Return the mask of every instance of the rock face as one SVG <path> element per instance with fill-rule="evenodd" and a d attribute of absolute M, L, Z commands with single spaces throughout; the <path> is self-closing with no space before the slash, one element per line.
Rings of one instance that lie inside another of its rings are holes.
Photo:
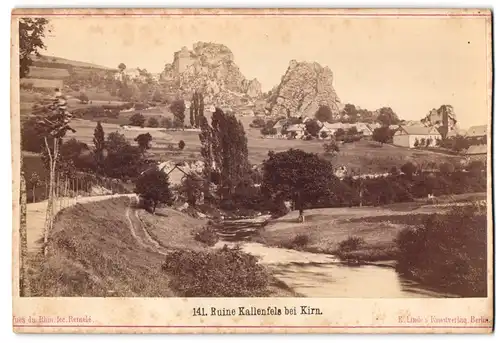
<path fill-rule="evenodd" d="M 244 97 L 255 98 L 260 97 L 262 93 L 260 83 L 255 79 L 248 81 L 240 71 L 234 60 L 233 54 L 229 48 L 221 44 L 198 42 L 193 45 L 193 49 L 190 50 L 186 47 L 175 53 L 173 62 L 165 65 L 165 68 L 160 77 L 161 81 L 168 82 L 186 92 L 202 91 L 206 95 L 208 101 L 216 103 L 219 105 L 230 104 L 234 97 L 240 98 Z"/>
<path fill-rule="evenodd" d="M 313 117 L 321 104 L 329 106 L 334 115 L 338 115 L 342 107 L 341 103 L 333 87 L 333 75 L 331 70 L 327 67 L 323 67 L 317 63 L 299 62 L 292 60 L 278 87 L 274 89 L 269 99 L 267 108 L 271 115 L 279 116 L 283 115 L 288 116 L 304 116 Z"/>

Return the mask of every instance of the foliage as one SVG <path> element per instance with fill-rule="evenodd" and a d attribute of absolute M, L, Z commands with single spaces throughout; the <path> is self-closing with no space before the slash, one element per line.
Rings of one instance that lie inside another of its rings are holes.
<path fill-rule="evenodd" d="M 146 120 L 146 118 L 142 114 L 137 112 L 132 116 L 131 116 L 129 120 L 131 125 L 134 126 L 138 126 L 143 127 Z"/>
<path fill-rule="evenodd" d="M 315 118 L 320 121 L 323 122 L 331 122 L 333 119 L 333 114 L 329 106 L 325 105 L 320 105 L 316 113 L 315 114 Z"/>
<path fill-rule="evenodd" d="M 398 259 L 397 270 L 404 275 L 428 285 L 452 292 L 467 297 L 479 296 L 483 297 L 487 295 L 487 224 L 486 205 L 471 204 L 464 206 L 458 206 L 444 214 L 432 214 L 418 229 L 408 228 L 400 232 L 396 241 L 400 252 Z"/>
<path fill-rule="evenodd" d="M 98 173 L 102 173 L 104 165 L 105 153 L 105 134 L 101 122 L 98 122 L 94 131 L 93 142 L 94 145 L 93 154 L 95 160 Z"/>
<path fill-rule="evenodd" d="M 179 192 L 179 193 L 185 195 L 186 201 L 191 207 L 195 207 L 197 203 L 197 200 L 201 197 L 203 184 L 203 180 L 196 172 L 192 172 L 183 177 Z"/>
<path fill-rule="evenodd" d="M 184 141 L 182 140 L 180 140 L 178 144 L 178 146 L 179 150 L 183 150 L 186 145 Z"/>
<path fill-rule="evenodd" d="M 401 166 L 401 172 L 403 172 L 407 177 L 411 177 L 417 170 L 417 168 L 412 162 L 408 162 Z"/>
<path fill-rule="evenodd" d="M 118 66 L 118 69 L 121 71 L 119 72 L 123 72 L 126 68 L 126 65 L 124 63 L 120 63 Z"/>
<path fill-rule="evenodd" d="M 334 180 L 333 172 L 331 164 L 317 155 L 296 149 L 291 149 L 287 151 L 276 153 L 272 151 L 269 152 L 269 158 L 263 163 L 263 179 L 262 188 L 264 193 L 269 197 L 278 201 L 290 200 L 294 202 L 296 209 L 303 209 L 306 202 L 314 205 L 317 199 L 326 195 L 327 190 Z"/>
<path fill-rule="evenodd" d="M 439 169 L 442 174 L 449 175 L 454 172 L 455 169 L 453 164 L 446 162 L 439 164 Z"/>
<path fill-rule="evenodd" d="M 150 117 L 147 124 L 148 127 L 155 128 L 159 127 L 159 123 L 158 119 L 154 117 Z"/>
<path fill-rule="evenodd" d="M 32 55 L 41 56 L 39 51 L 46 48 L 44 41 L 46 29 L 49 22 L 46 18 L 34 18 L 27 17 L 19 19 L 19 66 L 20 78 L 26 77 L 29 73 L 30 66 L 33 64 Z"/>
<path fill-rule="evenodd" d="M 471 140 L 464 136 L 458 135 L 452 137 L 448 137 L 437 142 L 438 145 L 443 148 L 452 150 L 458 152 L 460 152 L 469 148 L 472 144 Z"/>
<path fill-rule="evenodd" d="M 135 183 L 135 188 L 134 192 L 141 196 L 145 201 L 151 204 L 151 209 L 152 213 L 155 213 L 156 207 L 160 204 L 166 204 L 170 205 L 172 203 L 173 197 L 170 187 L 169 177 L 162 171 L 155 169 L 156 170 L 149 171 L 139 176 Z"/>
<path fill-rule="evenodd" d="M 339 147 L 338 146 L 335 141 L 333 139 L 323 145 L 324 150 L 326 154 L 333 155 L 334 155 L 340 151 Z"/>
<path fill-rule="evenodd" d="M 324 132 L 321 132 L 320 136 L 323 140 L 324 139 L 328 138 L 329 134 L 327 132 L 323 131 Z"/>
<path fill-rule="evenodd" d="M 389 107 L 383 107 L 378 110 L 379 114 L 376 120 L 384 126 L 387 126 L 396 124 L 400 124 L 400 120 L 395 112 Z"/>
<path fill-rule="evenodd" d="M 269 276 L 265 268 L 259 264 L 257 258 L 236 248 L 225 247 L 214 251 L 177 251 L 168 255 L 162 268 L 172 279 L 170 284 L 182 297 L 244 297 L 265 296 L 269 280 Z"/>
<path fill-rule="evenodd" d="M 321 127 L 317 121 L 315 120 L 308 120 L 305 124 L 305 128 L 307 133 L 312 136 L 315 137 L 317 137 Z"/>
<path fill-rule="evenodd" d="M 266 125 L 266 121 L 262 118 L 254 118 L 250 124 L 250 127 L 255 128 L 264 128 Z"/>
<path fill-rule="evenodd" d="M 90 101 L 89 100 L 88 96 L 84 93 L 80 93 L 80 96 L 79 94 L 78 98 L 82 104 L 86 104 Z"/>
<path fill-rule="evenodd" d="M 150 133 L 149 132 L 144 134 L 140 134 L 134 139 L 135 143 L 136 141 L 141 152 L 142 153 L 144 154 L 146 151 L 147 150 L 151 148 L 152 137 Z"/>
<path fill-rule="evenodd" d="M 349 236 L 348 238 L 342 241 L 338 244 L 338 250 L 342 252 L 348 252 L 353 251 L 358 249 L 365 244 L 366 244 L 363 238 L 356 236 Z"/>
<path fill-rule="evenodd" d="M 218 242 L 219 238 L 216 231 L 213 227 L 209 226 L 206 226 L 202 228 L 197 230 L 193 233 L 193 235 L 195 240 L 205 244 L 208 246 L 213 246 Z"/>
<path fill-rule="evenodd" d="M 283 248 L 290 249 L 300 250 L 304 248 L 308 245 L 310 241 L 310 237 L 308 235 L 304 234 L 296 234 L 292 240 L 288 242 L 283 245 Z"/>
<path fill-rule="evenodd" d="M 276 135 L 277 133 L 277 129 L 272 127 L 264 126 L 260 131 L 262 135 Z"/>
<path fill-rule="evenodd" d="M 383 126 L 379 128 L 376 128 L 373 130 L 372 139 L 382 144 L 390 142 L 392 139 L 393 134 L 389 127 L 387 126 Z"/>
<path fill-rule="evenodd" d="M 229 199 L 231 198 L 239 181 L 245 177 L 249 172 L 250 168 L 250 164 L 248 160 L 248 151 L 246 134 L 242 123 L 237 121 L 234 114 L 226 114 L 218 107 L 212 116 L 212 132 L 210 144 L 211 144 L 216 170 L 220 171 L 221 180 L 220 191 L 222 198 Z"/>
<path fill-rule="evenodd" d="M 108 153 L 104 163 L 104 174 L 111 177 L 119 178 L 136 177 L 139 173 L 143 160 L 141 150 L 137 147 L 130 145 L 124 135 L 117 132 L 113 132 L 107 135 L 106 146 Z"/>
<path fill-rule="evenodd" d="M 186 108 L 184 100 L 180 99 L 178 99 L 171 103 L 170 108 L 170 110 L 173 114 L 176 122 L 181 123 L 183 128 L 185 116 L 185 110 Z"/>

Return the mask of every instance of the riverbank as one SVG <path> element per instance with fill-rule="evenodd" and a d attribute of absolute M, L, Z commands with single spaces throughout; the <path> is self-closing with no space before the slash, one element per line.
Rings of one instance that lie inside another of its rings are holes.
<path fill-rule="evenodd" d="M 277 247 L 302 251 L 335 255 L 347 263 L 374 263 L 394 266 L 399 252 L 395 241 L 400 231 L 407 227 L 415 227 L 421 225 L 431 214 L 443 214 L 453 205 L 464 204 L 467 197 L 478 198 L 478 194 L 462 195 L 458 200 L 455 196 L 440 200 L 436 203 L 432 204 L 421 201 L 406 203 L 400 203 L 378 207 L 327 208 L 306 210 L 304 222 L 298 222 L 298 211 L 293 211 L 279 218 L 270 220 L 258 230 L 252 240 L 271 247 Z"/>

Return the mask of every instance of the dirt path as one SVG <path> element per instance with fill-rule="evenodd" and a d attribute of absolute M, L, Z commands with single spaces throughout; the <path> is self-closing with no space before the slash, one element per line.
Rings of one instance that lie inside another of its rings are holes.
<path fill-rule="evenodd" d="M 39 251 L 42 249 L 43 233 L 46 215 L 47 201 L 32 203 L 27 204 L 27 229 L 28 251 L 33 252 Z M 92 202 L 96 202 L 112 198 L 123 197 L 134 197 L 136 194 L 116 194 L 114 195 L 92 196 L 88 197 L 66 198 L 59 198 L 55 203 L 54 214 L 56 214 L 63 209 L 78 204 L 82 204 Z"/>
<path fill-rule="evenodd" d="M 161 246 L 158 242 L 151 237 L 137 213 L 137 209 L 135 206 L 138 200 L 136 196 L 132 196 L 129 200 L 129 204 L 126 210 L 125 214 L 128 220 L 130 230 L 132 235 L 137 241 L 140 246 L 144 248 L 163 255 L 167 255 L 169 251 Z"/>

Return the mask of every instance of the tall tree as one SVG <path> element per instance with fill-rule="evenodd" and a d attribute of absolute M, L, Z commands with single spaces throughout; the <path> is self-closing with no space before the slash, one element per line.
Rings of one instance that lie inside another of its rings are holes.
<path fill-rule="evenodd" d="M 195 124 L 198 128 L 200 125 L 200 121 L 203 116 L 204 118 L 204 100 L 203 95 L 202 93 L 198 93 L 198 102 L 197 100 L 198 106 L 198 111 L 199 112 L 195 113 Z"/>
<path fill-rule="evenodd" d="M 196 119 L 198 108 L 198 98 L 197 93 L 196 91 L 193 95 L 190 108 L 190 123 L 192 127 L 196 127 Z"/>
<path fill-rule="evenodd" d="M 319 132 L 322 129 L 316 120 L 308 120 L 305 125 L 306 131 L 308 134 L 314 137 L 317 137 Z"/>
<path fill-rule="evenodd" d="M 173 197 L 170 187 L 169 176 L 162 171 L 157 169 L 145 173 L 138 178 L 135 185 L 135 193 L 139 194 L 150 205 L 152 213 L 154 214 L 157 206 L 160 204 L 171 204 Z"/>
<path fill-rule="evenodd" d="M 19 18 L 19 68 L 21 78 L 27 76 L 29 72 L 29 68 L 33 63 L 31 55 L 41 56 L 39 51 L 46 48 L 43 40 L 45 37 L 45 32 L 48 24 L 48 20 L 44 18 Z"/>
<path fill-rule="evenodd" d="M 184 100 L 180 99 L 173 101 L 170 107 L 170 111 L 173 113 L 175 120 L 178 124 L 178 127 L 181 123 L 183 128 L 184 125 L 185 115 L 185 104 Z"/>
<path fill-rule="evenodd" d="M 120 63 L 118 66 L 119 71 L 122 72 L 126 69 L 126 65 L 124 63 Z"/>
<path fill-rule="evenodd" d="M 94 149 L 93 151 L 96 164 L 98 173 L 101 174 L 103 171 L 104 162 L 105 154 L 105 136 L 103 128 L 100 121 L 98 122 L 94 131 L 94 135 L 93 139 Z"/>
<path fill-rule="evenodd" d="M 389 107 L 383 107 L 378 110 L 379 114 L 377 118 L 377 121 L 381 123 L 384 126 L 388 126 L 398 124 L 400 123 L 400 120 L 395 112 Z"/>
<path fill-rule="evenodd" d="M 33 172 L 30 177 L 29 180 L 29 187 L 31 188 L 32 194 L 32 202 L 36 202 L 35 192 L 37 187 L 40 185 L 41 181 L 40 177 L 39 177 L 38 173 L 34 172 Z"/>
<path fill-rule="evenodd" d="M 49 195 L 48 199 L 46 221 L 44 229 L 44 254 L 47 254 L 49 232 L 51 231 L 53 223 L 53 206 L 55 194 L 55 179 L 57 171 L 57 163 L 59 159 L 60 147 L 62 143 L 62 139 L 68 131 L 76 132 L 69 124 L 73 116 L 67 110 L 67 103 L 65 98 L 57 88 L 56 92 L 51 104 L 44 108 L 44 115 L 39 117 L 37 121 L 37 130 L 44 139 L 46 152 L 49 158 Z M 51 141 L 52 146 L 48 146 Z"/>
<path fill-rule="evenodd" d="M 249 172 L 250 168 L 250 164 L 248 160 L 248 151 L 246 134 L 242 123 L 237 121 L 234 114 L 226 114 L 221 109 L 217 108 L 212 117 L 212 143 L 214 160 L 217 170 L 220 171 L 221 183 L 220 195 L 225 199 L 231 199 L 238 184 L 238 181 L 243 179 Z"/>
<path fill-rule="evenodd" d="M 388 126 L 383 126 L 379 128 L 376 128 L 373 130 L 372 139 L 377 142 L 381 143 L 381 145 L 390 141 L 392 137 L 392 132 Z"/>
<path fill-rule="evenodd" d="M 140 134 L 133 140 L 136 141 L 138 144 L 138 146 L 142 154 L 144 155 L 146 151 L 147 150 L 151 148 L 151 145 L 152 137 L 149 132 L 144 134 Z"/>
<path fill-rule="evenodd" d="M 203 189 L 205 199 L 208 199 L 210 190 L 209 187 L 212 174 L 213 170 L 214 159 L 213 152 L 213 133 L 212 128 L 209 124 L 207 118 L 203 116 L 200 119 L 200 126 L 201 132 L 199 135 L 201 146 L 200 151 L 204 162 L 203 175 L 205 182 Z"/>
<path fill-rule="evenodd" d="M 275 201 L 293 201 L 294 207 L 300 211 L 304 209 L 307 204 L 313 205 L 318 199 L 327 194 L 335 179 L 331 164 L 327 160 L 320 158 L 317 154 L 307 153 L 298 149 L 290 149 L 290 150 L 276 153 L 272 151 L 269 152 L 269 158 L 263 163 L 263 179 L 262 188 L 264 193 Z"/>

